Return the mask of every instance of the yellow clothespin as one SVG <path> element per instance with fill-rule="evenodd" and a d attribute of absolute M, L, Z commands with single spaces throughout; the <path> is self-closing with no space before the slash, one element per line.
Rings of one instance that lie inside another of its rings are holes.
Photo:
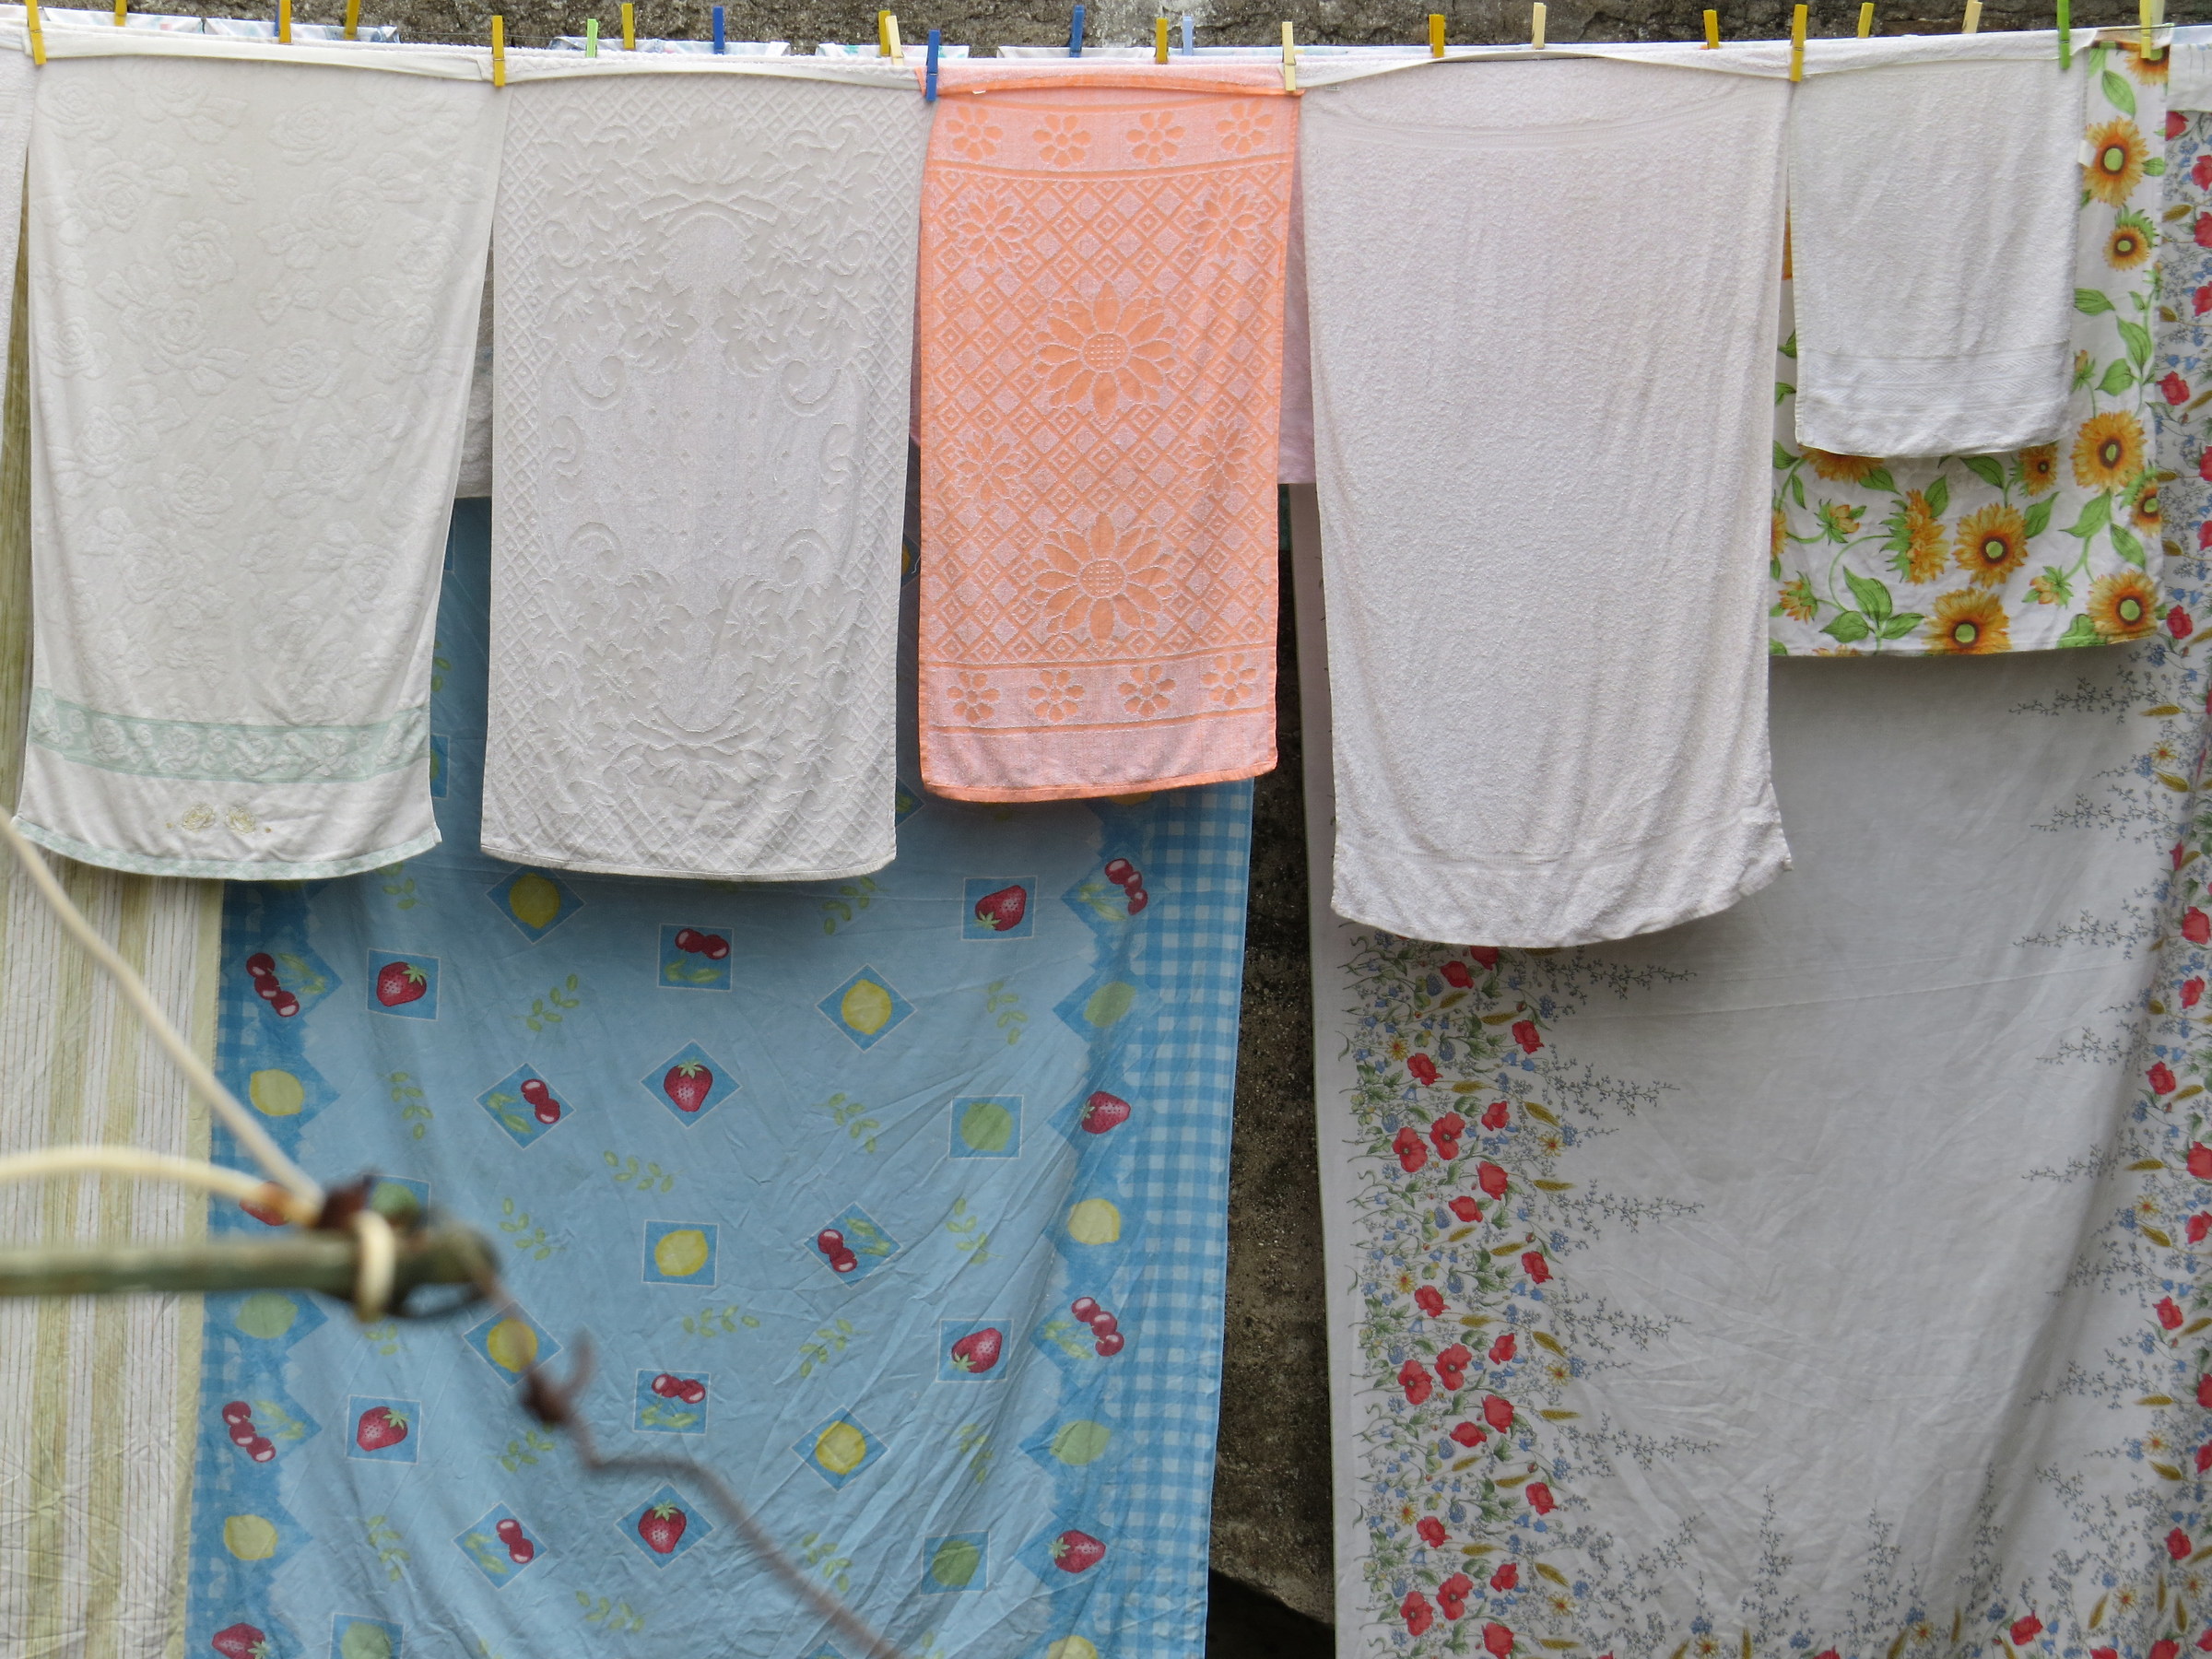
<path fill-rule="evenodd" d="M 1705 33 L 1705 50 L 1718 50 L 1720 45 L 1720 21 L 1717 10 L 1707 9 L 1702 13 Z"/>
<path fill-rule="evenodd" d="M 1967 0 L 1961 33 L 1971 35 L 1978 33 L 1982 5 L 1982 0 Z"/>
<path fill-rule="evenodd" d="M 1170 58 L 1170 26 L 1168 18 L 1164 15 L 1155 18 L 1154 43 L 1155 62 L 1161 65 L 1169 64 Z"/>
<path fill-rule="evenodd" d="M 1532 46 L 1538 51 L 1544 49 L 1546 42 L 1547 6 L 1541 0 L 1533 6 L 1532 18 Z"/>
<path fill-rule="evenodd" d="M 126 21 L 128 0 L 115 0 L 113 11 L 113 25 L 118 28 L 126 28 Z"/>
<path fill-rule="evenodd" d="M 1429 42 L 1432 57 L 1441 57 L 1445 54 L 1446 18 L 1441 14 L 1430 14 L 1428 18 Z"/>
<path fill-rule="evenodd" d="M 493 86 L 502 88 L 506 83 L 503 17 L 500 14 L 493 14 L 490 18 L 490 48 Z"/>
<path fill-rule="evenodd" d="M 1282 53 L 1282 69 L 1285 91 L 1297 91 L 1296 53 L 1292 23 L 1287 20 L 1281 24 Z"/>
<path fill-rule="evenodd" d="M 1807 5 L 1799 4 L 1794 8 L 1791 40 L 1791 53 L 1789 77 L 1792 82 L 1801 82 L 1804 76 L 1804 57 L 1808 12 Z"/>
<path fill-rule="evenodd" d="M 878 57 L 889 57 L 888 39 L 886 21 L 890 15 L 888 10 L 879 9 L 877 13 L 878 42 Z"/>
<path fill-rule="evenodd" d="M 39 0 L 26 0 L 26 23 L 34 65 L 42 66 L 46 61 L 39 6 Z"/>
<path fill-rule="evenodd" d="M 280 43 L 291 43 L 291 0 L 278 0 L 277 14 L 277 38 Z"/>
<path fill-rule="evenodd" d="M 623 50 L 633 53 L 636 49 L 636 35 L 633 0 L 623 0 L 620 7 L 623 41 Z"/>
<path fill-rule="evenodd" d="M 887 11 L 883 15 L 885 40 L 888 55 L 894 63 L 903 63 L 903 51 L 896 14 Z"/>
<path fill-rule="evenodd" d="M 2139 0 L 2139 61 L 2147 64 L 2155 60 L 2154 32 L 2157 16 L 2153 0 Z"/>
<path fill-rule="evenodd" d="M 358 39 L 360 0 L 347 0 L 344 30 L 344 38 L 350 41 Z"/>
<path fill-rule="evenodd" d="M 1871 36 L 1876 12 L 1874 0 L 1864 0 L 1860 7 L 1857 29 L 1858 38 L 1864 39 Z"/>

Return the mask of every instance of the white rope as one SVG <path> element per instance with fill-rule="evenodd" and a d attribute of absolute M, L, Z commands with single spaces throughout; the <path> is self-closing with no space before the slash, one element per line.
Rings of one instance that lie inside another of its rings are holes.
<path fill-rule="evenodd" d="M 396 1254 L 396 1236 L 387 1218 L 376 1210 L 365 1207 L 352 1214 L 349 1223 L 356 1237 L 358 1250 L 356 1288 L 354 1303 L 357 1319 L 363 1324 L 372 1324 L 385 1316 L 394 1287 Z"/>
<path fill-rule="evenodd" d="M 221 1168 L 205 1161 L 117 1146 L 66 1146 L 0 1157 L 0 1183 L 86 1174 L 111 1174 L 173 1182 L 277 1210 L 295 1222 L 312 1222 L 320 1208 L 251 1173 Z"/>
<path fill-rule="evenodd" d="M 0 839 L 5 839 L 34 886 L 65 929 L 115 982 L 118 990 L 169 1058 L 214 1111 L 271 1181 L 284 1187 L 301 1206 L 320 1214 L 324 1195 L 322 1186 L 291 1160 L 176 1031 L 136 974 L 84 918 L 57 882 L 35 847 L 0 812 Z"/>

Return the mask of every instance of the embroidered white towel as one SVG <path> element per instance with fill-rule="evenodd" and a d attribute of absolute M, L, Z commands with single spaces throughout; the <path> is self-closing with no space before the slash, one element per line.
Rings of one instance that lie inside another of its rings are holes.
<path fill-rule="evenodd" d="M 2047 54 L 2026 60 L 1905 64 L 1811 76 L 1796 89 L 1790 131 L 1790 202 L 1798 339 L 1797 434 L 1802 443 L 1841 453 L 1885 457 L 2000 453 L 2060 437 L 2072 371 L 2070 329 L 2086 76 Z M 2139 241 L 2146 252 L 2158 244 L 2158 228 L 2145 221 Z"/>
<path fill-rule="evenodd" d="M 514 87 L 497 226 L 492 638 L 483 851 L 516 862 L 606 872 L 771 881 L 830 877 L 877 870 L 894 856 L 896 651 L 918 215 L 930 112 L 908 84 L 894 90 L 818 80 L 642 73 Z"/>
<path fill-rule="evenodd" d="M 404 859 L 434 844 L 428 720 L 434 609 L 462 433 L 503 104 L 489 84 L 340 66 L 128 55 L 52 59 L 41 75 L 29 172 L 34 658 L 28 751 L 17 823 L 31 838 L 75 859 L 142 873 L 255 879 L 335 877 Z"/>
<path fill-rule="evenodd" d="M 1334 906 L 1345 917 L 1425 940 L 1530 947 L 1571 945 L 1664 928 L 1729 905 L 1773 878 L 1788 859 L 1768 771 L 1765 614 L 1771 355 L 1783 218 L 1781 144 L 1788 82 L 1584 59 L 1413 70 L 1310 91 L 1304 101 L 1301 159 L 1338 827 Z M 1603 225 L 1603 258 L 1561 227 Z"/>

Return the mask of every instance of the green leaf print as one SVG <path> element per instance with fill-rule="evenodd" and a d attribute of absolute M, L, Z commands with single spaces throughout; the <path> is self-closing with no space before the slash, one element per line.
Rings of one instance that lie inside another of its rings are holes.
<path fill-rule="evenodd" d="M 2100 87 L 2106 100 L 2124 115 L 2134 117 L 2137 108 L 2135 96 L 2125 78 L 2111 69 L 2105 69 L 2100 77 Z"/>
<path fill-rule="evenodd" d="M 1989 456 L 1966 456 L 1960 458 L 1963 464 L 1979 477 L 1991 486 L 2002 489 L 2005 486 L 2005 469 L 1998 461 Z"/>
<path fill-rule="evenodd" d="M 2111 526 L 2110 538 L 2115 551 L 2125 560 L 2139 569 L 2146 569 L 2145 549 L 2142 541 L 2133 533 L 2117 523 Z"/>
<path fill-rule="evenodd" d="M 1801 459 L 1778 441 L 1774 441 L 1772 466 L 1778 470 L 1788 470 Z"/>
<path fill-rule="evenodd" d="M 1939 518 L 1947 512 L 1949 504 L 1949 487 L 1947 479 L 1939 474 L 1927 487 L 1923 495 L 1932 514 Z"/>
<path fill-rule="evenodd" d="M 2099 645 L 2103 642 L 2088 615 L 2075 617 L 2066 630 L 2055 642 L 2058 647 L 2083 647 Z"/>
<path fill-rule="evenodd" d="M 1895 615 L 1883 621 L 1878 630 L 1879 638 L 1885 641 L 1900 639 L 1914 630 L 1924 619 L 1921 613 L 1905 612 Z"/>
<path fill-rule="evenodd" d="M 2111 520 L 2111 501 L 2109 496 L 2100 495 L 2092 498 L 2085 507 L 2077 523 L 2066 528 L 2065 533 L 2086 541 L 2106 526 Z"/>
<path fill-rule="evenodd" d="M 2045 500 L 2030 504 L 2024 515 L 2025 534 L 2031 538 L 2043 533 L 2048 527 L 2052 518 L 2054 506 L 2054 500 Z"/>
<path fill-rule="evenodd" d="M 2147 361 L 2152 348 L 2152 337 L 2149 330 L 2142 324 L 2122 319 L 2114 323 L 2124 342 L 2129 360 L 2140 371 Z"/>
<path fill-rule="evenodd" d="M 2104 374 L 2098 383 L 2098 391 L 2106 395 L 2116 395 L 2131 387 L 2136 382 L 2136 375 L 2127 363 L 2115 359 L 2106 369 Z"/>
<path fill-rule="evenodd" d="M 2167 170 L 2167 163 L 2163 157 L 2147 159 L 2144 164 L 2145 176 L 2155 177 L 2162 176 Z"/>
<path fill-rule="evenodd" d="M 1897 494 L 1899 489 L 1887 467 L 1877 467 L 1866 475 L 1863 481 L 1863 487 L 1870 490 Z"/>
<path fill-rule="evenodd" d="M 2112 312 L 2115 309 L 2112 300 L 2101 291 L 2086 288 L 2077 288 L 2075 292 L 2074 305 L 2076 310 L 2086 315 L 2095 315 Z"/>
<path fill-rule="evenodd" d="M 1858 603 L 1859 608 L 1870 621 L 1878 622 L 1890 616 L 1894 608 L 1892 596 L 1887 585 L 1875 578 L 1862 577 L 1846 570 L 1844 573 L 1845 581 Z M 1932 486 L 1930 492 L 1931 499 L 1935 491 Z"/>
<path fill-rule="evenodd" d="M 1793 359 L 1796 359 L 1798 355 L 1797 336 L 1794 331 L 1779 348 L 1782 354 Z"/>

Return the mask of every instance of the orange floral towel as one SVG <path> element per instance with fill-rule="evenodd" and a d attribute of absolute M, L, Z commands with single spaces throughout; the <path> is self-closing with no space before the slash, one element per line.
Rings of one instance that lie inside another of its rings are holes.
<path fill-rule="evenodd" d="M 1191 76 L 1013 75 L 947 65 L 926 171 L 921 257 L 922 382 L 921 756 L 925 784 L 935 793 L 971 800 L 1023 800 L 1100 796 L 1253 776 L 1275 766 L 1276 449 L 1281 370 L 1283 265 L 1297 108 L 1267 69 L 1226 67 Z"/>

